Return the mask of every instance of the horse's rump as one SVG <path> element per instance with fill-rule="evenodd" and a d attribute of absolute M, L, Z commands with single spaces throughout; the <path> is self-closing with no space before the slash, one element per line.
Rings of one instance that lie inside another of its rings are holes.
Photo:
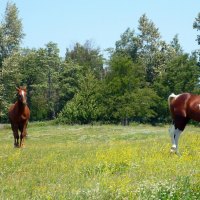
<path fill-rule="evenodd" d="M 189 120 L 194 120 L 200 122 L 200 97 L 199 95 L 195 95 L 188 93 L 185 93 L 177 95 L 173 94 L 172 94 L 168 97 L 168 101 L 169 107 L 173 122 L 172 126 L 169 130 L 171 137 L 172 144 L 171 151 L 174 152 L 174 151 L 177 152 L 178 150 L 178 143 L 179 137 L 181 133 L 185 128 Z"/>

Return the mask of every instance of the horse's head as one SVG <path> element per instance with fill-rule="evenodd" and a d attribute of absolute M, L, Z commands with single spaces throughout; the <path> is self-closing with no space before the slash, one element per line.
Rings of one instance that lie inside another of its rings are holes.
<path fill-rule="evenodd" d="M 24 105 L 27 105 L 26 88 L 22 87 L 18 88 L 16 88 L 17 90 L 17 95 L 18 101 Z"/>

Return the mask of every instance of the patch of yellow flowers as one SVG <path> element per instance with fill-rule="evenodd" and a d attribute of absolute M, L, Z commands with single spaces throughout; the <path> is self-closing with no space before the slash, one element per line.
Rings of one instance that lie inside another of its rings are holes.
<path fill-rule="evenodd" d="M 92 156 L 92 160 L 89 156 L 82 163 L 81 174 L 89 178 L 90 182 L 92 178 L 96 182 L 98 182 L 99 194 L 105 193 L 104 197 L 113 199 L 122 198 L 151 199 L 187 199 L 186 197 L 190 196 L 194 199 L 199 199 L 200 195 L 199 191 L 200 187 L 200 135 L 194 133 L 190 134 L 185 134 L 181 136 L 180 143 L 180 155 L 170 154 L 170 138 L 168 143 L 166 143 L 166 139 L 154 138 L 147 140 L 137 140 L 128 142 L 120 141 L 115 141 L 106 146 L 100 146 Z"/>

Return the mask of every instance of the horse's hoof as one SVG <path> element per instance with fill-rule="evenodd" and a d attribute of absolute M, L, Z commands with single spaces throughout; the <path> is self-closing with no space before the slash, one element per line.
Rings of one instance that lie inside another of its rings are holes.
<path fill-rule="evenodd" d="M 21 148 L 25 148 L 25 145 L 23 144 L 19 147 Z"/>
<path fill-rule="evenodd" d="M 170 152 L 172 154 L 177 153 L 175 151 L 171 149 Z"/>
<path fill-rule="evenodd" d="M 176 147 L 174 147 L 172 146 L 170 150 L 170 153 L 176 153 Z"/>

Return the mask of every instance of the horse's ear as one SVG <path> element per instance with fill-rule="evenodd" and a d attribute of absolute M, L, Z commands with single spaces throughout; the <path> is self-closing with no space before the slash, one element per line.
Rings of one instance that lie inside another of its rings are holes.
<path fill-rule="evenodd" d="M 21 89 L 17 87 L 16 86 L 16 90 L 19 91 Z"/>

